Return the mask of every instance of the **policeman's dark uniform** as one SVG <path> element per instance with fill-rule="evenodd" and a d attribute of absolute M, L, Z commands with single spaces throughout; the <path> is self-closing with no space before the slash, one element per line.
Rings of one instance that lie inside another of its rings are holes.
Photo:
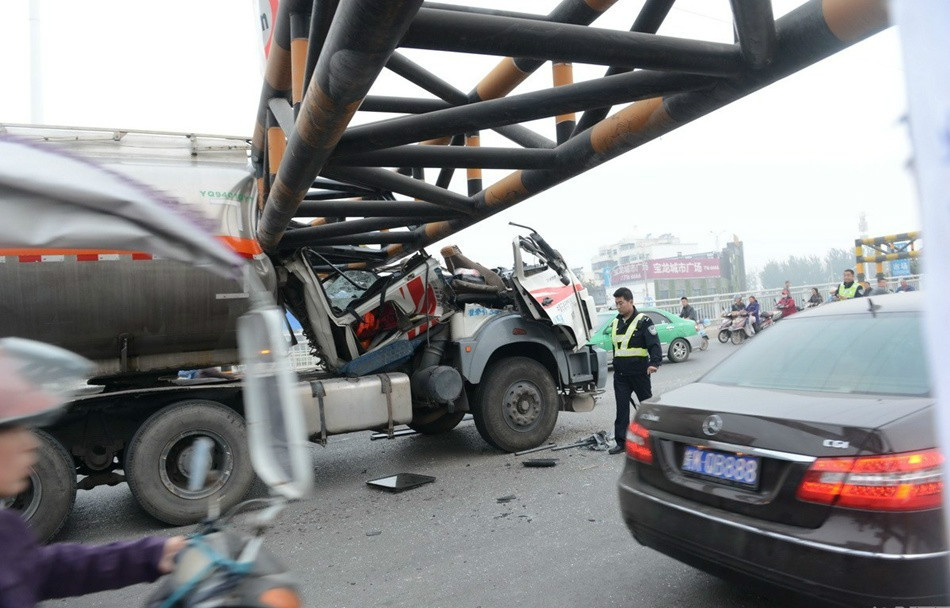
<path fill-rule="evenodd" d="M 630 406 L 631 394 L 635 393 L 640 402 L 652 396 L 651 380 L 646 368 L 651 366 L 659 367 L 662 360 L 662 351 L 654 323 L 647 314 L 639 313 L 634 307 L 632 316 L 626 321 L 619 315 L 612 321 L 612 344 L 614 352 L 613 364 L 614 370 L 613 384 L 616 401 L 615 437 L 619 446 L 625 441 L 627 429 L 630 423 Z"/>

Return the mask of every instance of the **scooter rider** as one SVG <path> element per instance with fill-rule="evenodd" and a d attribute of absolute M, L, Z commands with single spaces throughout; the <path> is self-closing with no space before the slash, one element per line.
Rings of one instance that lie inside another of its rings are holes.
<path fill-rule="evenodd" d="M 631 396 L 634 392 L 640 402 L 651 397 L 652 392 L 650 375 L 657 371 L 662 359 L 662 352 L 655 325 L 648 315 L 638 312 L 634 305 L 632 293 L 628 288 L 622 287 L 614 293 L 616 308 L 619 314 L 612 322 L 611 339 L 614 352 L 614 390 L 616 402 L 615 437 L 617 445 L 609 450 L 610 455 L 624 452 L 627 428 L 630 422 L 630 406 Z"/>
<path fill-rule="evenodd" d="M 0 509 L 0 608 L 29 608 L 46 599 L 76 596 L 152 581 L 172 570 L 174 557 L 185 545 L 184 536 L 170 538 L 149 537 L 134 541 L 95 546 L 67 543 L 39 546 L 19 512 L 9 509 Z M 30 470 L 37 460 L 37 440 L 29 428 L 45 423 L 60 410 L 62 400 L 32 375 L 37 367 L 46 367 L 54 378 L 61 377 L 56 371 L 56 361 L 86 363 L 82 358 L 56 347 L 31 341 L 0 339 L 0 498 L 15 496 L 27 488 Z M 43 353 L 51 354 L 52 364 L 43 360 Z M 31 357 L 25 360 L 18 355 L 17 349 Z"/>

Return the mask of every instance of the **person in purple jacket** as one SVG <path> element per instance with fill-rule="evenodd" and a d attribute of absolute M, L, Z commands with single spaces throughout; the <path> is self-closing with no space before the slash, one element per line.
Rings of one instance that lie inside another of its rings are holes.
<path fill-rule="evenodd" d="M 43 546 L 39 544 L 18 512 L 0 509 L 0 608 L 29 608 L 46 599 L 69 597 L 153 581 L 172 570 L 174 557 L 185 545 L 184 537 L 165 538 L 149 537 L 140 540 L 93 546 L 70 543 L 59 543 Z M 12 357 L 0 346 L 0 498 L 14 496 L 27 488 L 30 469 L 36 461 L 37 441 L 28 427 L 48 419 L 49 414 L 59 409 L 60 401 L 19 373 Z"/>

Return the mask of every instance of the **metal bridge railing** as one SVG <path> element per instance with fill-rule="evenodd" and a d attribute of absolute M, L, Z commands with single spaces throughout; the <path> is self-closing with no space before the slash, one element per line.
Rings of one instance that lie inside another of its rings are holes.
<path fill-rule="evenodd" d="M 754 295 L 760 304 L 763 311 L 773 311 L 783 289 L 782 287 L 769 289 L 702 296 L 689 296 L 689 302 L 696 310 L 701 319 L 718 319 L 723 312 L 730 310 L 736 297 L 741 295 L 746 303 L 749 295 Z M 791 295 L 801 309 L 810 296 L 812 287 L 817 288 L 824 301 L 828 300 L 829 294 L 841 281 L 804 286 L 792 286 Z M 680 297 L 655 301 L 654 307 L 678 314 L 681 308 Z M 904 277 L 916 289 L 920 289 L 920 275 Z M 889 279 L 888 288 L 895 291 L 899 284 L 899 280 Z M 871 281 L 872 287 L 876 287 L 876 281 Z"/>

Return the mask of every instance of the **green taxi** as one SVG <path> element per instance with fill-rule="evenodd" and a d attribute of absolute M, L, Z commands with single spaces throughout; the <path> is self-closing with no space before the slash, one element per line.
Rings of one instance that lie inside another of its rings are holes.
<path fill-rule="evenodd" d="M 654 322 L 664 355 L 670 362 L 675 363 L 686 361 L 693 349 L 701 348 L 702 338 L 697 332 L 695 323 L 691 320 L 681 318 L 674 314 L 664 310 L 650 307 L 638 307 L 637 311 L 648 315 Z M 596 324 L 597 328 L 594 332 L 588 344 L 600 347 L 607 351 L 608 364 L 612 362 L 613 352 L 611 341 L 611 323 L 618 313 L 614 310 L 598 313 Z"/>

